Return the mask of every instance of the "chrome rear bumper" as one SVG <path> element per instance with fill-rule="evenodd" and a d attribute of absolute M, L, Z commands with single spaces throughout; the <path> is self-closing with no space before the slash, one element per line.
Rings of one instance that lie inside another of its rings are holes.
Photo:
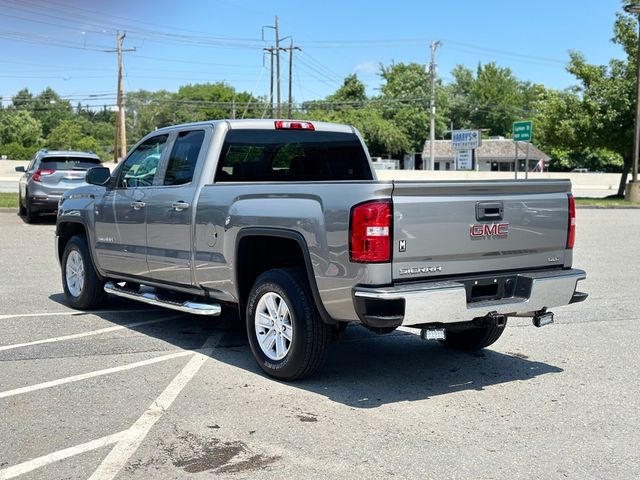
<path fill-rule="evenodd" d="M 353 293 L 358 312 L 362 322 L 373 326 L 396 325 L 410 326 L 431 323 L 454 323 L 467 321 L 492 314 L 499 314 L 509 316 L 524 316 L 543 309 L 566 305 L 575 302 L 574 298 L 577 282 L 586 278 L 586 273 L 578 269 L 521 273 L 515 275 L 522 288 L 518 288 L 516 296 L 495 300 L 467 302 L 467 292 L 464 284 L 456 281 L 429 282 L 377 288 L 356 287 Z M 388 309 L 384 306 L 392 304 L 396 306 Z M 376 310 L 383 312 L 379 316 Z M 403 304 L 403 312 L 399 310 Z"/>

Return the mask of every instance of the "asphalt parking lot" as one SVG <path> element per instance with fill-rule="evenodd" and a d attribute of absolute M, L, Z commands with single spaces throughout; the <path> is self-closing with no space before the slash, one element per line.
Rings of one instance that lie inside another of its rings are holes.
<path fill-rule="evenodd" d="M 640 311 L 638 307 L 640 210 L 579 210 L 574 264 L 587 270 L 589 277 L 579 288 L 591 294 L 587 302 L 556 310 L 556 324 L 538 329 L 523 319 L 511 320 L 503 337 L 491 348 L 476 354 L 455 353 L 403 331 L 378 337 L 358 327 L 350 328 L 344 341 L 333 345 L 325 368 L 313 378 L 291 385 L 267 379 L 255 364 L 232 311 L 213 321 L 112 298 L 106 309 L 90 313 L 74 312 L 64 304 L 58 266 L 53 255 L 53 220 L 27 226 L 14 212 L 0 211 L 0 478 L 64 479 L 283 478 L 523 478 L 628 479 L 640 477 Z"/>

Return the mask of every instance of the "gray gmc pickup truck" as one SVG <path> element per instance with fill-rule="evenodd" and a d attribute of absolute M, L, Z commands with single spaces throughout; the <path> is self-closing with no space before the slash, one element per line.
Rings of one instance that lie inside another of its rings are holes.
<path fill-rule="evenodd" d="M 577 282 L 586 278 L 585 272 L 571 267 L 575 232 L 575 208 L 569 181 L 532 181 L 398 182 L 377 180 L 364 142 L 354 127 L 319 122 L 266 120 L 226 120 L 174 126 L 155 131 L 142 139 L 112 173 L 102 166 L 87 170 L 87 185 L 65 193 L 59 204 L 56 231 L 56 256 L 60 262 L 64 292 L 71 307 L 88 310 L 104 303 L 107 293 L 199 315 L 219 316 L 222 308 L 237 308 L 244 323 L 253 355 L 266 374 L 289 381 L 310 375 L 322 365 L 329 344 L 351 323 L 358 323 L 378 333 L 388 333 L 400 326 L 419 329 L 424 339 L 435 339 L 454 349 L 476 349 L 488 346 L 500 338 L 509 316 L 530 317 L 537 327 L 553 322 L 552 308 L 584 300 L 587 295 L 576 290 Z"/>

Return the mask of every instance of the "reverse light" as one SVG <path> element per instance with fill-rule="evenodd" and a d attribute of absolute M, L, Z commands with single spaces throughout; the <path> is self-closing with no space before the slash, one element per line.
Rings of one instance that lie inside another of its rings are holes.
<path fill-rule="evenodd" d="M 566 247 L 568 249 L 573 249 L 575 240 L 575 229 L 576 223 L 575 204 L 575 200 L 572 194 L 568 194 L 568 229 Z"/>
<path fill-rule="evenodd" d="M 301 130 L 307 130 L 314 131 L 315 129 L 314 125 L 310 122 L 302 121 L 275 121 L 275 128 L 278 129 Z"/>
<path fill-rule="evenodd" d="M 42 181 L 41 177 L 44 176 L 50 175 L 56 172 L 54 171 L 56 170 L 48 169 L 38 169 L 33 173 L 32 180 L 35 182 L 40 182 Z"/>
<path fill-rule="evenodd" d="M 352 209 L 350 221 L 350 258 L 352 262 L 367 263 L 382 263 L 391 261 L 391 235 L 392 207 L 390 201 L 383 200 L 381 201 L 371 201 L 357 205 Z"/>

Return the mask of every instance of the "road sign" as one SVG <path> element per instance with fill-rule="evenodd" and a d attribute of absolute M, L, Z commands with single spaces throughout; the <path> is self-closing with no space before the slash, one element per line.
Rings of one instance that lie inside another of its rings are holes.
<path fill-rule="evenodd" d="M 473 149 L 477 148 L 481 146 L 481 134 L 479 130 L 454 130 L 452 133 L 452 148 L 455 150 L 464 150 Z"/>
<path fill-rule="evenodd" d="M 532 121 L 519 121 L 513 123 L 513 141 L 531 141 L 532 137 Z"/>
<path fill-rule="evenodd" d="M 473 159 L 472 150 L 456 150 L 456 170 L 473 170 Z"/>

